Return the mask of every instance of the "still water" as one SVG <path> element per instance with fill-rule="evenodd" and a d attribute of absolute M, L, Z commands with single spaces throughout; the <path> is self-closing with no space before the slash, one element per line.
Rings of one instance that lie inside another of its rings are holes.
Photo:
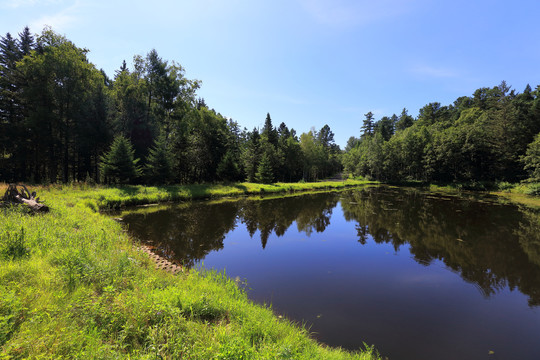
<path fill-rule="evenodd" d="M 277 199 L 250 199 L 182 204 L 165 209 L 141 209 L 123 214 L 123 221 L 133 236 L 157 247 L 159 252 L 184 265 L 225 270 L 227 275 L 246 283 L 248 295 L 255 302 L 270 304 L 276 312 L 308 326 L 314 337 L 325 344 L 356 350 L 364 343 L 373 344 L 383 356 L 394 359 L 540 359 L 540 215 L 486 197 L 478 198 L 443 195 L 385 187 L 373 187 L 352 191 L 314 194 Z"/>

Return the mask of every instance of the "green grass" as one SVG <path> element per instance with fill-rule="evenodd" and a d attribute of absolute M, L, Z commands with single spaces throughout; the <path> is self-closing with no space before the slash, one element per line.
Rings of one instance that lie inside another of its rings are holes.
<path fill-rule="evenodd" d="M 268 306 L 257 305 L 248 300 L 245 292 L 224 274 L 192 271 L 177 276 L 157 270 L 146 255 L 133 249 L 132 241 L 117 222 L 95 211 L 101 208 L 115 208 L 124 205 L 280 191 L 301 191 L 310 188 L 305 184 L 254 185 L 250 184 L 156 187 L 87 187 L 83 185 L 41 187 L 35 190 L 51 209 L 48 214 L 31 215 L 22 207 L 0 207 L 0 359 L 44 358 L 61 359 L 125 358 L 152 359 L 368 359 L 379 358 L 371 347 L 355 353 L 324 347 L 310 338 L 307 329 L 276 316 Z M 327 183 L 316 183 L 323 188 L 334 186 Z M 6 186 L 0 186 L 1 194 Z"/>
<path fill-rule="evenodd" d="M 228 196 L 287 193 L 320 190 L 342 189 L 348 187 L 359 186 L 376 183 L 363 180 L 348 180 L 344 181 L 301 183 L 285 183 L 265 184 L 247 183 L 182 185 L 160 186 L 129 185 L 123 186 L 90 186 L 83 183 L 78 183 L 67 185 L 52 185 L 39 188 L 47 191 L 64 200 L 67 205 L 87 207 L 95 211 L 111 209 L 118 209 L 128 206 L 184 201 L 196 199 L 217 198 Z M 0 194 L 4 193 L 7 185 L 0 185 Z M 38 190 L 38 195 L 42 194 Z"/>
<path fill-rule="evenodd" d="M 498 182 L 496 183 L 477 183 L 476 187 L 469 184 L 447 184 L 443 185 L 437 184 L 431 184 L 427 185 L 430 191 L 437 192 L 453 192 L 451 193 L 466 191 L 480 191 L 489 194 L 498 196 L 502 202 L 509 202 L 532 209 L 540 209 L 540 183 L 518 183 Z"/>
<path fill-rule="evenodd" d="M 530 182 L 511 183 L 503 181 L 499 182 L 479 182 L 457 183 L 430 183 L 419 181 L 390 182 L 390 186 L 423 188 L 429 190 L 430 192 L 459 194 L 462 195 L 466 193 L 473 195 L 476 194 L 487 194 L 496 195 L 501 202 L 507 202 L 535 210 L 540 209 L 540 183 Z"/>

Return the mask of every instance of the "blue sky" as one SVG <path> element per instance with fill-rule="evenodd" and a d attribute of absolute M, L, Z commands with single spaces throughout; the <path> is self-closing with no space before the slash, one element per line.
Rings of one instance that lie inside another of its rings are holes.
<path fill-rule="evenodd" d="M 199 93 L 210 107 L 250 129 L 262 125 L 268 111 L 275 125 L 284 122 L 299 133 L 328 124 L 334 133 L 336 142 L 343 147 L 350 136 L 359 136 L 364 114 L 371 110 L 378 119 L 385 115 L 399 114 L 405 106 L 414 117 L 423 105 L 436 100 L 446 106 L 462 95 L 471 95 L 476 88 L 496 86 L 503 80 L 521 93 L 528 82 L 533 88 L 540 84 L 540 28 L 539 24 L 540 1 L 461 0 L 447 1 L 423 0 L 227 0 L 166 1 L 36 0 L 0 0 L 0 32 L 16 34 L 27 24 L 33 33 L 39 33 L 46 24 L 79 46 L 89 49 L 89 59 L 111 77 L 124 59 L 130 64 L 134 54 L 145 54 L 154 48 L 163 59 L 177 62 L 185 68 L 187 78 L 203 80 Z"/>

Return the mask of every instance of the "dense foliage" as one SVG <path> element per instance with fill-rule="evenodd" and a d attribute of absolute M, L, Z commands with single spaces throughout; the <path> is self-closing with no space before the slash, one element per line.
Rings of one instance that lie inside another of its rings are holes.
<path fill-rule="evenodd" d="M 163 60 L 154 49 L 145 56 L 135 56 L 131 70 L 124 61 L 111 79 L 87 60 L 87 52 L 48 28 L 34 38 L 27 27 L 16 39 L 8 33 L 0 41 L 0 181 L 63 182 L 88 180 L 121 183 L 191 183 L 245 180 L 265 182 L 282 181 L 315 180 L 341 170 L 340 151 L 327 124 L 318 132 L 313 130 L 299 137 L 283 123 L 276 129 L 268 113 L 263 129 L 242 130 L 236 122 L 209 108 L 203 99 L 197 99 L 196 92 L 200 85 L 200 81 L 187 79 L 181 65 Z M 116 151 L 119 144 L 134 151 Z M 111 155 L 116 165 L 125 164 L 122 171 L 112 163 Z M 127 166 L 139 158 L 138 166 Z"/>
<path fill-rule="evenodd" d="M 537 135 L 540 131 L 540 85 L 534 92 L 528 85 L 522 93 L 516 93 L 503 81 L 498 87 L 477 89 L 471 97 L 460 97 L 452 105 L 442 106 L 438 103 L 431 103 L 421 108 L 417 119 L 412 118 L 405 109 L 400 116 L 383 117 L 375 123 L 372 113 L 366 114 L 360 138 L 351 138 L 348 143 L 347 151 L 343 159 L 345 169 L 354 174 L 389 181 L 415 180 L 453 182 L 498 181 L 519 181 L 528 178 L 537 181 L 539 177 L 538 139 Z"/>
<path fill-rule="evenodd" d="M 283 123 L 275 127 L 268 113 L 262 129 L 242 129 L 238 123 L 209 108 L 204 100 L 196 96 L 201 81 L 186 79 L 184 69 L 177 63 L 164 61 L 154 49 L 145 56 L 134 56 L 132 69 L 124 62 L 111 79 L 87 60 L 87 52 L 48 28 L 34 37 L 26 27 L 16 39 L 8 33 L 0 39 L 0 181 L 62 182 L 90 180 L 95 181 L 145 183 L 193 183 L 246 180 L 265 183 L 318 180 L 345 169 L 350 174 L 385 181 L 421 180 L 426 181 L 459 182 L 540 180 L 537 135 L 540 131 L 540 86 L 533 91 L 529 85 L 519 94 L 503 81 L 498 87 L 477 89 L 472 96 L 462 96 L 447 107 L 435 102 L 425 105 L 414 119 L 405 108 L 400 115 L 385 116 L 376 121 L 373 112 L 367 113 L 361 127 L 361 136 L 349 138 L 344 155 L 335 142 L 329 125 L 300 134 Z M 114 138 L 124 137 L 134 149 L 134 159 L 140 159 L 136 172 L 125 179 L 104 174 L 108 168 L 105 160 Z"/>

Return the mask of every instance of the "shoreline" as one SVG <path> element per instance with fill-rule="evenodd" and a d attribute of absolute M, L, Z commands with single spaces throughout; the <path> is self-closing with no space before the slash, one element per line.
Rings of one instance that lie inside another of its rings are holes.
<path fill-rule="evenodd" d="M 0 313 L 6 321 L 0 323 L 0 357 L 12 358 L 156 358 L 226 359 L 239 358 L 354 359 L 363 360 L 381 359 L 371 345 L 353 352 L 326 346 L 313 339 L 304 327 L 284 318 L 279 318 L 268 305 L 258 305 L 248 299 L 246 293 L 224 274 L 208 271 L 171 272 L 158 270 L 151 254 L 134 248 L 137 244 L 112 217 L 101 214 L 98 204 L 110 209 L 111 204 L 148 203 L 152 200 L 167 201 L 187 188 L 169 187 L 165 190 L 148 187 L 100 188 L 86 186 L 56 185 L 33 188 L 52 210 L 48 214 L 29 215 L 23 207 L 6 207 L 0 211 L 0 298 Z M 226 194 L 222 185 L 204 186 L 201 197 L 191 193 L 188 199 L 210 197 L 223 198 Z M 258 188 L 258 193 L 270 193 L 266 190 L 290 189 L 285 186 L 274 186 Z M 254 192 L 250 184 L 245 184 L 246 190 Z M 331 188 L 325 182 L 317 188 Z M 169 264 L 163 262 L 162 267 L 169 268 Z M 200 185 L 190 189 L 201 189 Z"/>

